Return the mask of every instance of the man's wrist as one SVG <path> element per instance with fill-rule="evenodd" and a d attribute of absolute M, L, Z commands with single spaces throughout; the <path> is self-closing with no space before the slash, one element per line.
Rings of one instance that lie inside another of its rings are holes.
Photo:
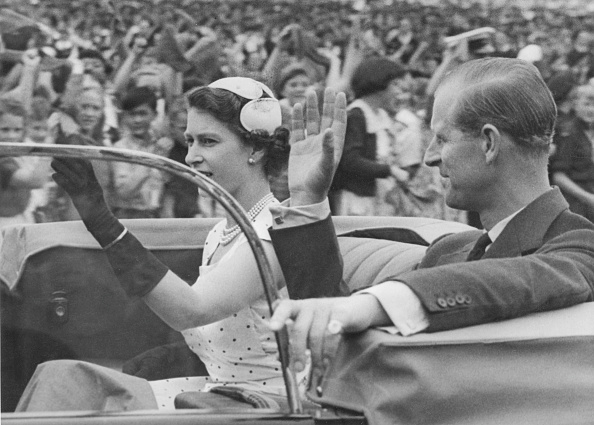
<path fill-rule="evenodd" d="M 420 300 L 412 290 L 405 283 L 398 281 L 388 281 L 365 289 L 352 295 L 355 296 L 370 295 L 376 298 L 381 305 L 384 312 L 389 318 L 387 323 L 392 323 L 401 334 L 405 336 L 414 334 L 422 331 L 428 327 L 429 321 L 427 314 Z"/>

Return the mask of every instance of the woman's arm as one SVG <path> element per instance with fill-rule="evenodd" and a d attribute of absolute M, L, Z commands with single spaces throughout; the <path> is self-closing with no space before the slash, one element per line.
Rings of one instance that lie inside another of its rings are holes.
<path fill-rule="evenodd" d="M 238 246 L 233 256 L 233 260 L 220 267 L 216 267 L 206 275 L 199 277 L 193 288 L 172 272 L 168 272 L 152 291 L 143 297 L 146 304 L 163 320 L 174 329 L 179 331 L 190 328 L 205 325 L 225 318 L 253 303 L 264 294 L 263 286 L 255 259 L 248 244 L 244 243 Z M 263 241 L 265 253 L 272 267 L 273 276 L 283 276 L 271 242 Z"/>
<path fill-rule="evenodd" d="M 144 52 L 146 47 L 142 44 L 142 39 L 137 38 L 134 42 L 134 46 L 130 50 L 124 61 L 116 73 L 113 82 L 113 93 L 124 93 L 129 83 L 132 71 L 135 65 Z"/>
<path fill-rule="evenodd" d="M 569 178 L 569 176 L 563 172 L 554 172 L 552 175 L 552 182 L 565 192 L 577 198 L 581 201 L 587 204 L 592 208 L 594 208 L 594 193 L 591 193 L 580 187 L 579 185 Z"/>
<path fill-rule="evenodd" d="M 75 47 L 69 58 L 72 65 L 71 72 L 69 77 L 63 94 L 61 98 L 61 109 L 73 117 L 76 116 L 76 105 L 83 90 L 84 69 L 84 65 L 78 57 L 78 53 L 76 47 Z"/>
<path fill-rule="evenodd" d="M 36 50 L 32 49 L 25 52 L 22 56 L 23 66 L 18 86 L 9 92 L 3 94 L 2 98 L 13 98 L 21 104 L 27 113 L 31 113 L 33 94 L 35 87 L 38 74 L 38 70 L 40 62 L 40 57 Z"/>

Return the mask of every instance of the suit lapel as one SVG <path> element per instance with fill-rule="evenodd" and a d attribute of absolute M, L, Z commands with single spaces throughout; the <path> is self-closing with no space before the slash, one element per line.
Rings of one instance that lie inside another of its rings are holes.
<path fill-rule="evenodd" d="M 468 255 L 476 243 L 477 239 L 481 236 L 483 232 L 479 230 L 474 231 L 464 232 L 464 235 L 459 234 L 458 237 L 464 237 L 466 242 L 462 242 L 462 244 L 459 249 L 452 250 L 452 251 L 447 253 L 441 254 L 433 266 L 456 263 L 465 262 Z"/>
<path fill-rule="evenodd" d="M 568 208 L 568 205 L 557 187 L 542 195 L 531 203 L 511 220 L 497 239 L 489 248 L 485 254 L 484 259 L 493 258 L 513 257 L 530 254 L 543 245 L 543 238 L 552 223 L 558 216 L 562 212 Z"/>

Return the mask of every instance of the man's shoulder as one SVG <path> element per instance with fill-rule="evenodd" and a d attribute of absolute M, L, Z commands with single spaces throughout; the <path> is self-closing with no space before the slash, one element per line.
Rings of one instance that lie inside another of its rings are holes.
<path fill-rule="evenodd" d="M 545 241 L 565 233 L 575 230 L 590 230 L 594 238 L 594 224 L 587 219 L 580 215 L 572 212 L 568 208 L 558 215 L 554 221 L 551 224 L 544 238 Z"/>

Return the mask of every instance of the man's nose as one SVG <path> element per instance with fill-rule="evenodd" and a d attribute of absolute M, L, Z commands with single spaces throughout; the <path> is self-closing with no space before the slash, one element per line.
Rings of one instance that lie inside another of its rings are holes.
<path fill-rule="evenodd" d="M 438 148 L 434 138 L 427 148 L 425 152 L 424 159 L 424 163 L 428 166 L 437 166 L 440 164 L 441 160 L 440 150 Z"/>

